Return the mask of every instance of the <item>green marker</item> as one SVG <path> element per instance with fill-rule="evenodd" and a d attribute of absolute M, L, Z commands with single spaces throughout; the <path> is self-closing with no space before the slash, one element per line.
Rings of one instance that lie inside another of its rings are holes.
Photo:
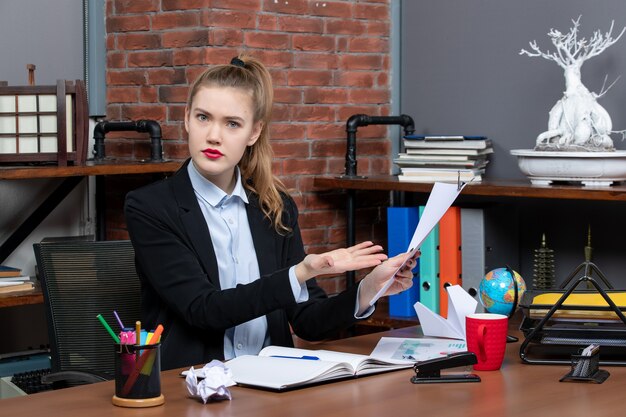
<path fill-rule="evenodd" d="M 119 344 L 121 342 L 120 341 L 119 337 L 115 334 L 111 328 L 102 316 L 101 314 L 98 314 L 97 317 L 102 324 L 114 340 L 115 342 Z"/>

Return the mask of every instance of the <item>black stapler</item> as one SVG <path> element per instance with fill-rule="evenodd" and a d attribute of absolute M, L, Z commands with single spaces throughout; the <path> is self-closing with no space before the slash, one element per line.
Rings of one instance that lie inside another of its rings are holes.
<path fill-rule="evenodd" d="M 416 375 L 410 379 L 413 384 L 436 383 L 448 383 L 471 382 L 480 382 L 480 376 L 473 374 L 453 374 L 441 375 L 441 370 L 451 368 L 476 364 L 478 360 L 473 352 L 458 352 L 439 358 L 432 359 L 415 363 L 413 367 Z"/>

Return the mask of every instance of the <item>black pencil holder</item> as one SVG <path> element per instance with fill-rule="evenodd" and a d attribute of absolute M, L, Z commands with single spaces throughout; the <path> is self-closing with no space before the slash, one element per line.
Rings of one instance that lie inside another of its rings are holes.
<path fill-rule="evenodd" d="M 149 407 L 163 404 L 164 398 L 161 392 L 160 369 L 160 344 L 144 345 L 139 346 L 123 344 L 115 344 L 115 394 L 113 398 L 113 404 L 125 407 Z"/>
<path fill-rule="evenodd" d="M 560 382 L 569 381 L 587 381 L 597 383 L 602 383 L 607 379 L 610 374 L 608 371 L 599 369 L 598 367 L 599 363 L 599 351 L 590 356 L 578 355 L 571 355 L 571 370 L 564 376 L 560 380 Z"/>

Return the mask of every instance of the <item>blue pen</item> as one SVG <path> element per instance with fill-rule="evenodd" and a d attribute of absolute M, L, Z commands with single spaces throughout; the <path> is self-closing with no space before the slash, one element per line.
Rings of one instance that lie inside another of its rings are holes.
<path fill-rule="evenodd" d="M 319 360 L 319 358 L 315 356 L 306 356 L 308 355 L 302 356 L 287 356 L 277 355 L 273 355 L 270 357 L 283 358 L 297 359 L 310 360 Z"/>

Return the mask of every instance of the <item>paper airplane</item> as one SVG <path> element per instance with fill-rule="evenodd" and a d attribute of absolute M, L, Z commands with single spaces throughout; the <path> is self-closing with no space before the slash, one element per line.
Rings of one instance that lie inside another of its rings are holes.
<path fill-rule="evenodd" d="M 435 336 L 466 340 L 465 321 L 466 316 L 475 312 L 478 302 L 459 285 L 447 286 L 448 300 L 448 317 L 447 319 L 435 313 L 418 301 L 414 305 L 424 336 Z"/>

